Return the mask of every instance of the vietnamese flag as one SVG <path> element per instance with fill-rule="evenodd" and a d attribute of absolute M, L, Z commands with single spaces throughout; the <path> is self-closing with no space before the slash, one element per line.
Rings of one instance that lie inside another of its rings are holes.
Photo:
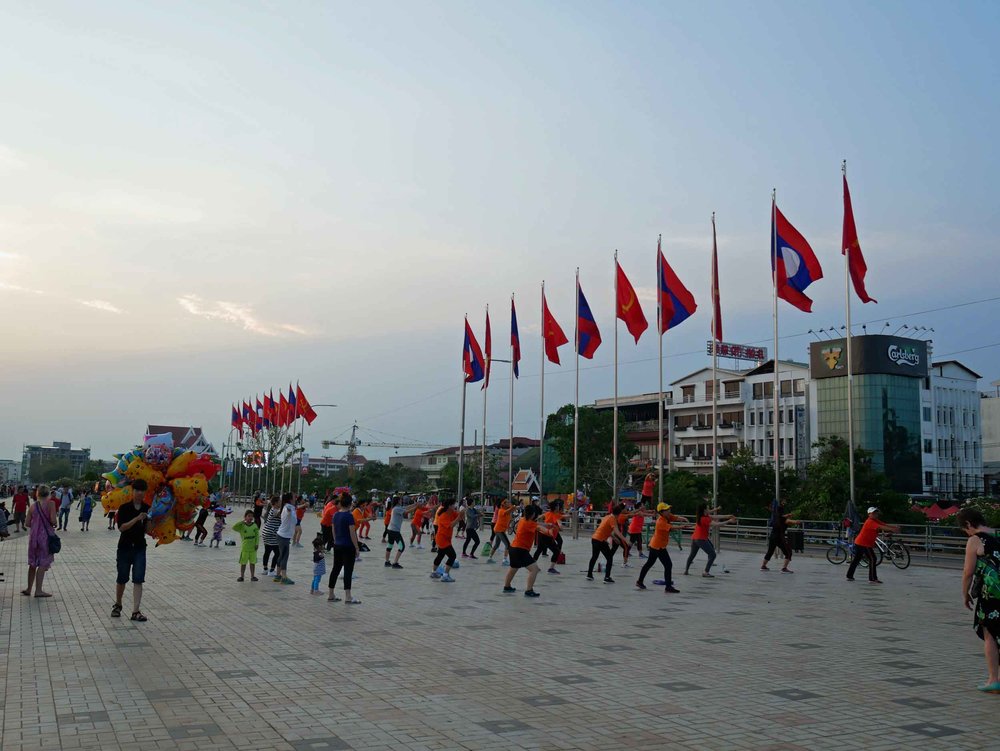
<path fill-rule="evenodd" d="M 511 356 L 513 373 L 515 378 L 519 378 L 519 363 L 521 356 L 520 342 L 515 305 L 513 295 L 511 301 Z"/>
<path fill-rule="evenodd" d="M 289 425 L 291 421 L 289 419 L 289 404 L 283 392 L 279 391 L 278 421 L 277 424 L 280 427 L 285 427 Z"/>
<path fill-rule="evenodd" d="M 618 262 L 616 260 L 616 294 L 617 318 L 625 322 L 627 328 L 637 344 L 641 335 L 648 327 L 648 323 L 639 303 L 633 287 Z"/>
<path fill-rule="evenodd" d="M 867 267 L 859 243 L 848 184 L 846 178 L 846 166 L 843 177 L 843 187 L 844 209 L 842 251 L 847 257 L 850 277 L 856 293 L 863 303 L 873 302 L 878 303 L 875 299 L 870 297 L 866 291 L 865 282 Z"/>
<path fill-rule="evenodd" d="M 299 413 L 306 421 L 310 426 L 316 418 L 317 414 L 297 383 L 296 386 L 296 399 Z"/>
<path fill-rule="evenodd" d="M 485 376 L 484 383 L 480 390 L 485 390 L 489 385 L 490 374 L 491 370 L 492 350 L 492 343 L 490 319 L 488 309 L 486 310 L 486 320 L 484 345 L 485 367 Z"/>
<path fill-rule="evenodd" d="M 547 359 L 554 364 L 560 364 L 558 348 L 568 343 L 568 339 L 560 326 L 548 308 L 543 289 L 542 298 L 542 334 L 544 342 L 544 348 Z"/>

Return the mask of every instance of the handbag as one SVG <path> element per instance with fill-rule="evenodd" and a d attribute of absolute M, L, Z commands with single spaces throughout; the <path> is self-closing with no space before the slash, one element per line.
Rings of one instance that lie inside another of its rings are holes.
<path fill-rule="evenodd" d="M 51 526 L 51 522 L 47 516 L 42 512 L 42 517 L 48 527 L 48 552 L 53 555 L 59 553 L 61 549 L 61 538 L 56 534 Z"/>

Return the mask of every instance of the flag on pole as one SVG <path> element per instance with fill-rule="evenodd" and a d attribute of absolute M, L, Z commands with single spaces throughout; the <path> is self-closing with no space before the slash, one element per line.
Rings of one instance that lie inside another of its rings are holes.
<path fill-rule="evenodd" d="M 511 298 L 511 338 L 512 360 L 512 367 L 515 378 L 519 378 L 519 368 L 518 364 L 521 356 L 519 335 L 515 305 L 513 297 Z"/>
<path fill-rule="evenodd" d="M 277 404 L 273 397 L 273 389 L 271 389 L 269 394 L 265 395 L 264 400 L 265 415 L 271 424 L 275 425 L 277 421 Z"/>
<path fill-rule="evenodd" d="M 577 342 L 577 353 L 588 359 L 592 359 L 602 340 L 595 320 L 581 287 L 577 282 L 578 303 Z"/>
<path fill-rule="evenodd" d="M 310 403 L 297 383 L 296 386 L 296 399 L 299 413 L 306 421 L 310 426 L 317 416 L 317 415 Z"/>
<path fill-rule="evenodd" d="M 270 422 L 266 416 L 264 405 L 258 397 L 256 400 L 256 411 L 258 422 L 264 429 L 270 426 Z"/>
<path fill-rule="evenodd" d="M 252 435 L 256 435 L 256 421 L 254 418 L 253 409 L 247 401 L 243 401 L 242 407 L 243 419 L 244 424 L 250 429 Z"/>
<path fill-rule="evenodd" d="M 790 223 L 773 203 L 771 265 L 774 273 L 777 296 L 805 312 L 811 312 L 812 300 L 804 294 L 805 289 L 823 276 L 820 264 L 810 246 L 803 236 Z"/>
<path fill-rule="evenodd" d="M 658 241 L 657 261 L 658 265 L 658 296 L 660 312 L 659 331 L 661 335 L 666 331 L 680 324 L 688 318 L 696 311 L 697 307 L 694 297 L 679 279 L 664 257 L 661 246 L 661 241 Z"/>
<path fill-rule="evenodd" d="M 488 310 L 487 308 L 486 317 L 485 340 L 485 378 L 482 390 L 488 389 L 491 369 L 492 351 L 492 343 L 490 319 Z"/>
<path fill-rule="evenodd" d="M 718 265 L 716 231 L 714 213 L 713 214 L 712 228 L 713 236 L 712 277 L 713 329 L 712 334 L 715 341 L 719 342 L 723 341 L 723 335 L 721 307 L 720 300 Z"/>
<path fill-rule="evenodd" d="M 241 439 L 243 436 L 243 422 L 239 412 L 234 404 L 231 404 L 231 424 L 232 428 L 237 430 Z"/>
<path fill-rule="evenodd" d="M 863 303 L 873 302 L 878 303 L 875 299 L 870 297 L 866 291 L 865 282 L 867 267 L 859 243 L 848 184 L 844 173 L 843 180 L 844 214 L 843 229 L 842 253 L 847 255 L 850 276 L 856 293 Z"/>
<path fill-rule="evenodd" d="M 624 322 L 630 334 L 634 337 L 635 343 L 638 343 L 640 336 L 648 327 L 648 323 L 639 303 L 633 287 L 619 264 L 616 260 L 617 288 L 616 312 L 617 318 Z"/>
<path fill-rule="evenodd" d="M 279 395 L 278 418 L 277 426 L 282 428 L 287 426 L 291 422 L 288 418 L 289 408 L 288 400 L 283 392 L 282 393 L 279 388 Z"/>
<path fill-rule="evenodd" d="M 483 354 L 466 317 L 463 353 L 463 367 L 466 383 L 473 383 L 484 379 L 485 373 L 485 364 Z"/>
<path fill-rule="evenodd" d="M 543 333 L 545 353 L 548 360 L 556 365 L 560 364 L 558 348 L 568 343 L 568 339 L 549 309 L 543 291 Z"/>
<path fill-rule="evenodd" d="M 289 409 L 288 421 L 289 425 L 301 416 L 300 411 L 297 405 L 296 396 L 292 388 L 291 381 L 289 384 L 289 393 L 288 397 Z"/>

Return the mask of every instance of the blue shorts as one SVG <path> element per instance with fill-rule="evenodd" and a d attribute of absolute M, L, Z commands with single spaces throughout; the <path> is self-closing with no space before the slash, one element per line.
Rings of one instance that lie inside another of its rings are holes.
<path fill-rule="evenodd" d="M 296 522 L 296 527 L 301 526 L 301 519 L 297 519 Z"/>
<path fill-rule="evenodd" d="M 144 583 L 146 564 L 146 548 L 119 548 L 117 552 L 117 584 L 125 584 L 129 581 L 130 569 L 132 582 L 136 584 Z"/>

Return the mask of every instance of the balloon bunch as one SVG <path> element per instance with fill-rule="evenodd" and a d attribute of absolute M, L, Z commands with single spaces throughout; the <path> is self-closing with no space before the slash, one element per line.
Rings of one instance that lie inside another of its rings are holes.
<path fill-rule="evenodd" d="M 117 461 L 116 468 L 102 476 L 110 485 L 100 500 L 106 514 L 115 511 L 123 504 L 133 501 L 133 480 L 144 480 L 147 487 L 143 502 L 151 507 L 148 514 L 152 527 L 148 534 L 156 540 L 157 547 L 175 541 L 177 531 L 185 532 L 193 528 L 198 508 L 206 502 L 209 494 L 208 484 L 220 467 L 208 456 L 174 447 L 171 434 L 146 436 L 143 446 L 115 457 Z"/>

